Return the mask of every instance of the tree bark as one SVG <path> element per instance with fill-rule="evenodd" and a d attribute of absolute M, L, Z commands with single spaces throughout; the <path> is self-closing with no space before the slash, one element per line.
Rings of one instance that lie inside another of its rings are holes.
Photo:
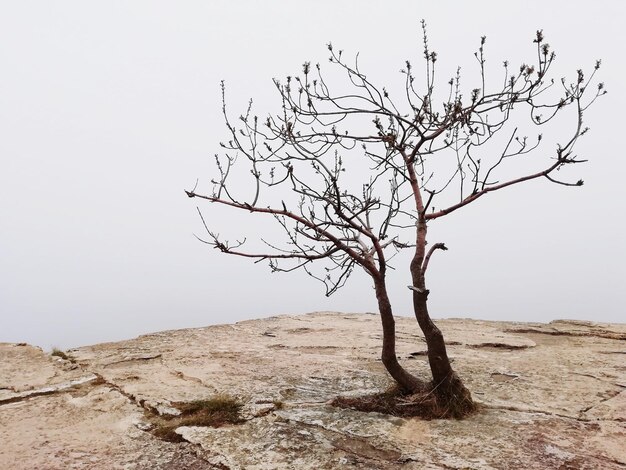
<path fill-rule="evenodd" d="M 451 366 L 443 336 L 440 330 L 434 323 L 429 315 L 427 303 L 429 292 L 426 287 L 424 266 L 427 228 L 425 219 L 419 219 L 417 230 L 417 243 L 415 255 L 410 266 L 413 285 L 413 306 L 416 319 L 424 335 L 428 350 L 428 359 L 433 379 L 432 388 L 435 394 L 449 410 L 450 415 L 457 417 L 465 416 L 475 408 L 471 395 Z"/>
<path fill-rule="evenodd" d="M 379 308 L 383 332 L 383 342 L 381 358 L 386 369 L 399 386 L 406 391 L 411 392 L 415 392 L 427 389 L 427 384 L 405 370 L 398 362 L 396 352 L 395 320 L 393 316 L 391 305 L 388 295 L 384 277 L 381 278 L 374 278 L 375 290 Z"/>
<path fill-rule="evenodd" d="M 442 334 L 438 327 L 434 324 L 429 315 L 427 305 L 428 292 L 424 287 L 420 287 L 424 292 L 419 292 L 413 291 L 413 303 L 415 315 L 418 323 L 421 329 L 424 334 L 428 349 L 428 358 L 434 382 L 435 385 L 443 382 L 454 373 L 449 360 L 444 339 Z"/>

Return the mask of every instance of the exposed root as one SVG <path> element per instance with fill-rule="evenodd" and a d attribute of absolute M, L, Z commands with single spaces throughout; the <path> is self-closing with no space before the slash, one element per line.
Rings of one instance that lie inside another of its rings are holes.
<path fill-rule="evenodd" d="M 395 386 L 381 393 L 359 397 L 337 397 L 330 404 L 334 406 L 367 412 L 377 412 L 400 417 L 419 417 L 425 419 L 461 419 L 471 414 L 477 410 L 477 406 L 472 400 L 470 394 L 450 395 L 432 386 L 428 391 L 406 392 Z"/>

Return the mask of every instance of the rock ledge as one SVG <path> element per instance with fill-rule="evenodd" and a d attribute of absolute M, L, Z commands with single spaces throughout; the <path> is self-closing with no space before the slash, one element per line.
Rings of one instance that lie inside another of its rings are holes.
<path fill-rule="evenodd" d="M 480 412 L 463 421 L 422 421 L 334 408 L 327 404 L 333 397 L 375 393 L 391 385 L 378 359 L 381 339 L 378 319 L 376 315 L 320 312 L 299 316 L 281 316 L 232 324 L 148 334 L 131 340 L 68 350 L 69 360 L 57 359 L 30 345 L 0 343 L 0 468 L 23 469 L 332 469 L 348 467 L 366 469 L 546 469 L 626 469 L 626 325 L 559 320 L 548 324 L 476 321 L 464 319 L 439 320 L 457 370 L 482 406 Z M 180 427 L 176 431 L 185 441 L 181 443 L 163 442 L 152 435 L 147 413 L 176 413 L 172 404 L 227 394 L 243 403 L 243 423 L 216 428 Z M 407 368 L 426 377 L 425 344 L 413 319 L 397 317 L 398 354 Z"/>

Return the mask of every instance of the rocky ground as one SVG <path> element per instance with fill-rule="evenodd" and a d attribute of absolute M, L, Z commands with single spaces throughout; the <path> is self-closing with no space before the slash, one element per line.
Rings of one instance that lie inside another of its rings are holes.
<path fill-rule="evenodd" d="M 22 344 L 0 344 L 0 469 L 288 469 L 611 469 L 626 468 L 626 326 L 567 321 L 538 324 L 446 319 L 438 322 L 448 342 L 453 364 L 481 405 L 480 412 L 462 421 L 408 419 L 336 408 L 327 405 L 333 397 L 361 395 L 383 390 L 391 385 L 378 359 L 381 340 L 378 317 L 370 314 L 315 313 L 302 316 L 284 316 L 197 329 L 161 332 L 126 341 L 68 350 L 69 359 L 52 356 L 35 347 Z M 230 396 L 243 403 L 243 422 L 215 428 L 182 426 L 175 431 L 183 442 L 164 442 L 153 435 L 154 415 L 175 413 L 175 404 L 217 396 Z M 411 371 L 426 377 L 425 344 L 413 319 L 398 317 L 398 355 Z"/>

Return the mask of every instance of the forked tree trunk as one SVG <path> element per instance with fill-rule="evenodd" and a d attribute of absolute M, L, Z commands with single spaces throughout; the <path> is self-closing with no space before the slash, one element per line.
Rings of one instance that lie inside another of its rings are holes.
<path fill-rule="evenodd" d="M 427 389 L 427 384 L 405 370 L 399 363 L 397 359 L 396 350 L 395 319 L 394 319 L 384 277 L 374 278 L 375 291 L 380 313 L 383 331 L 383 343 L 381 359 L 386 369 L 399 386 L 403 389 L 409 392 L 415 392 Z"/>

